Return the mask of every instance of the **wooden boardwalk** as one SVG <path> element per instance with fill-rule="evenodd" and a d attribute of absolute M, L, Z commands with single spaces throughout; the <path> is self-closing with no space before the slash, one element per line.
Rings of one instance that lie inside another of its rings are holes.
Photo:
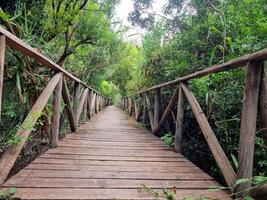
<path fill-rule="evenodd" d="M 212 178 L 182 156 L 168 149 L 162 141 L 143 128 L 136 122 L 128 117 L 125 113 L 117 108 L 111 106 L 106 108 L 94 117 L 93 120 L 81 126 L 77 132 L 69 135 L 59 142 L 58 147 L 50 150 L 40 156 L 29 165 L 7 181 L 3 187 L 16 187 L 17 191 L 15 196 L 24 199 L 156 199 L 150 192 L 140 190 L 142 184 L 154 190 L 161 191 L 165 188 L 176 188 L 176 195 L 177 199 L 183 199 L 189 196 L 207 195 L 214 198 L 226 195 L 227 193 L 221 191 L 217 192 L 210 192 L 206 190 L 211 186 L 219 185 Z"/>

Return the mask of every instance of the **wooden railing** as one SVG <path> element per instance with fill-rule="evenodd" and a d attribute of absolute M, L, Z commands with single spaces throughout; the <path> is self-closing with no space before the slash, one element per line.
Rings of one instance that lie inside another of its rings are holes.
<path fill-rule="evenodd" d="M 75 132 L 79 124 L 81 118 L 85 120 L 92 117 L 96 113 L 102 110 L 102 108 L 111 104 L 111 99 L 104 97 L 98 92 L 92 88 L 87 86 L 85 83 L 37 51 L 4 29 L 0 28 L 0 117 L 1 115 L 1 107 L 4 69 L 5 55 L 6 48 L 7 46 L 22 53 L 27 56 L 34 59 L 48 68 L 55 72 L 27 115 L 16 135 L 21 141 L 17 144 L 12 146 L 5 151 L 0 160 L 0 185 L 5 181 L 9 173 L 27 140 L 34 126 L 39 118 L 49 99 L 53 94 L 53 114 L 52 118 L 51 145 L 52 148 L 57 147 L 59 135 L 60 125 L 60 119 L 64 119 L 64 115 L 67 115 L 71 131 Z M 74 83 L 74 87 L 73 98 L 69 93 L 67 84 L 67 80 Z M 61 101 L 63 99 L 65 105 L 62 114 L 60 113 Z"/>
<path fill-rule="evenodd" d="M 255 139 L 258 105 L 259 103 L 259 115 L 261 128 L 266 140 L 267 132 L 267 83 L 265 78 L 263 61 L 267 58 L 267 48 L 261 51 L 251 54 L 220 64 L 211 67 L 165 83 L 157 85 L 122 99 L 121 104 L 121 109 L 126 110 L 131 115 L 135 114 L 136 121 L 140 121 L 140 118 L 144 122 L 148 114 L 151 129 L 153 134 L 158 135 L 164 124 L 171 114 L 178 99 L 177 108 L 176 126 L 174 148 L 176 152 L 181 152 L 182 129 L 184 117 L 184 106 L 185 96 L 188 101 L 204 136 L 215 160 L 222 173 L 227 184 L 232 190 L 241 191 L 247 189 L 251 186 L 251 182 L 246 182 L 234 188 L 237 179 L 244 178 L 252 178 L 254 150 L 254 143 Z M 246 66 L 246 70 L 245 91 L 244 89 L 240 134 L 238 162 L 238 169 L 236 174 L 213 131 L 195 96 L 194 96 L 187 81 L 212 74 L 229 70 Z M 161 89 L 166 86 L 174 86 L 175 90 L 163 114 L 161 116 Z M 150 91 L 154 93 L 154 107 L 149 96 Z"/>

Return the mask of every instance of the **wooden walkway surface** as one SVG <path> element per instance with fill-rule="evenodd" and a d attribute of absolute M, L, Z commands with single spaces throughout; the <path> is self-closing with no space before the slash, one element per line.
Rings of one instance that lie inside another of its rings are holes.
<path fill-rule="evenodd" d="M 14 187 L 18 189 L 15 196 L 24 199 L 156 199 L 150 192 L 139 190 L 143 184 L 150 188 L 160 191 L 165 188 L 176 188 L 176 195 L 177 199 L 183 199 L 189 196 L 207 195 L 214 198 L 226 195 L 226 193 L 221 191 L 213 192 L 206 191 L 211 186 L 219 185 L 212 178 L 186 159 L 180 154 L 175 153 L 167 148 L 162 141 L 143 128 L 119 109 L 112 106 L 106 108 L 94 117 L 92 121 L 86 123 L 74 134 L 70 134 L 59 142 L 59 146 L 46 152 L 35 160 L 29 165 L 7 181 L 3 187 Z"/>

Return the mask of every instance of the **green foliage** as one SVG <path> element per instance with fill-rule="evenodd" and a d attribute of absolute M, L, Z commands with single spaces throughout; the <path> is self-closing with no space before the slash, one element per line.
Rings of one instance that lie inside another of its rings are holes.
<path fill-rule="evenodd" d="M 174 146 L 174 137 L 172 133 L 168 133 L 166 134 L 162 137 L 161 138 L 167 146 L 171 147 L 172 149 Z"/>
<path fill-rule="evenodd" d="M 16 188 L 9 188 L 9 189 L 3 192 L 0 192 L 0 199 L 7 200 L 12 199 L 12 197 L 16 192 Z"/>

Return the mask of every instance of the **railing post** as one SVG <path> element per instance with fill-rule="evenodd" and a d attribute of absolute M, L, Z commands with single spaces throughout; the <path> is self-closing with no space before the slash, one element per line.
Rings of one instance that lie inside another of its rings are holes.
<path fill-rule="evenodd" d="M 78 125 L 77 122 L 77 115 L 79 103 L 80 91 L 80 84 L 77 82 L 75 82 L 74 85 L 74 90 L 73 105 L 73 112 L 75 123 L 75 124 L 76 129 Z"/>
<path fill-rule="evenodd" d="M 262 69 L 263 67 L 262 72 L 260 85 L 259 98 L 259 120 L 260 130 L 263 136 L 264 143 L 266 148 L 267 148 L 267 76 L 263 61 L 262 63 L 261 61 Z"/>
<path fill-rule="evenodd" d="M 62 86 L 62 94 L 63 100 L 65 104 L 65 106 L 64 110 L 66 111 L 68 118 L 70 126 L 72 132 L 74 132 L 76 131 L 75 120 L 72 107 L 71 106 L 71 102 L 69 93 L 66 81 L 65 82 L 65 78 L 63 75 Z M 65 115 L 64 117 L 64 113 L 63 111 L 61 119 L 62 118 L 61 122 L 62 126 L 63 126 Z"/>
<path fill-rule="evenodd" d="M 146 100 L 144 96 L 143 101 L 143 110 L 142 123 L 145 124 L 146 124 L 147 120 L 147 109 Z"/>
<path fill-rule="evenodd" d="M 52 120 L 52 125 L 51 142 L 51 148 L 53 148 L 57 147 L 58 140 L 59 134 L 60 116 L 60 109 L 61 105 L 62 91 L 63 75 L 61 72 L 61 78 L 58 83 L 55 89 L 54 94 L 53 106 L 54 110 Z"/>
<path fill-rule="evenodd" d="M 5 57 L 6 43 L 6 39 L 4 35 L 0 35 L 0 122 L 1 124 L 2 103 L 3 87 L 3 81 L 4 69 Z"/>
<path fill-rule="evenodd" d="M 175 132 L 175 136 L 174 149 L 177 153 L 181 153 L 181 148 L 182 134 L 182 130 L 184 115 L 184 95 L 183 91 L 181 87 L 181 85 L 179 85 L 178 103 L 177 108 L 176 128 Z"/>
<path fill-rule="evenodd" d="M 153 122 L 154 127 L 157 127 L 160 119 L 161 105 L 161 92 L 160 88 L 158 88 L 154 90 L 154 124 Z"/>
<path fill-rule="evenodd" d="M 246 178 L 251 179 L 253 170 L 254 149 L 255 141 L 256 127 L 258 102 L 259 88 L 261 78 L 261 74 L 262 70 L 261 63 L 258 61 L 250 61 L 247 66 L 246 80 L 245 84 L 245 88 L 243 98 L 243 103 L 241 117 L 241 121 L 240 136 L 239 145 L 238 164 L 237 177 L 238 179 L 242 178 Z M 251 185 L 251 181 L 248 181 L 237 186 L 237 192 L 239 192 L 249 188 Z"/>
<path fill-rule="evenodd" d="M 146 103 L 148 111 L 148 112 L 150 123 L 151 129 L 153 133 L 154 127 L 154 119 L 152 106 L 148 95 L 147 93 L 143 94 L 145 95 Z"/>

